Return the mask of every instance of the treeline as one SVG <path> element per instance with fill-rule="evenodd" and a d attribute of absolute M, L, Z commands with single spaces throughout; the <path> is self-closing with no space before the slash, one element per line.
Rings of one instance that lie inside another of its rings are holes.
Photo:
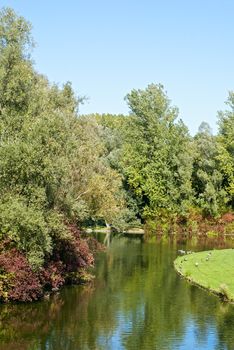
<path fill-rule="evenodd" d="M 162 85 L 151 84 L 144 90 L 133 90 L 125 97 L 131 112 L 129 116 L 98 115 L 86 116 L 86 120 L 94 119 L 112 134 L 112 148 L 110 166 L 121 174 L 126 203 L 128 208 L 142 223 L 152 219 L 156 221 L 163 217 L 168 219 L 173 217 L 186 220 L 190 214 L 196 213 L 204 218 L 214 219 L 219 218 L 224 214 L 230 212 L 230 217 L 234 206 L 234 93 L 230 92 L 227 103 L 228 110 L 218 114 L 219 133 L 214 136 L 210 127 L 207 123 L 203 122 L 195 136 L 191 137 L 187 128 L 182 121 L 178 119 L 178 109 L 171 104 Z"/>
<path fill-rule="evenodd" d="M 76 96 L 69 81 L 61 87 L 48 81 L 46 77 L 36 72 L 31 57 L 33 43 L 30 24 L 10 9 L 3 9 L 0 14 L 0 228 L 0 300 L 34 300 L 42 296 L 45 291 L 55 290 L 65 283 L 79 281 L 93 261 L 92 253 L 94 242 L 83 238 L 78 228 L 93 225 L 107 225 L 118 231 L 145 223 L 175 220 L 183 222 L 194 212 L 204 217 L 218 217 L 232 210 L 234 205 L 234 94 L 230 93 L 228 101 L 229 110 L 219 114 L 219 133 L 214 137 L 208 125 L 203 123 L 195 137 L 190 136 L 187 128 L 178 117 L 178 109 L 172 106 L 162 85 L 150 85 L 144 90 L 133 90 L 125 98 L 131 112 L 128 116 L 98 115 L 79 116 L 78 109 L 82 99 Z"/>

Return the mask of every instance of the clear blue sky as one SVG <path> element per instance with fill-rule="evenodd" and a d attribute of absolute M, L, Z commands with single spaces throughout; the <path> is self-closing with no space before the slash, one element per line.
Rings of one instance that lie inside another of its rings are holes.
<path fill-rule="evenodd" d="M 1 6 L 9 6 L 33 23 L 33 35 L 38 45 L 33 54 L 37 71 L 47 75 L 51 81 L 61 83 L 71 81 L 76 92 L 89 98 L 89 102 L 80 108 L 80 113 L 90 113 L 94 112 L 127 113 L 128 109 L 123 97 L 134 88 L 144 88 L 151 83 L 162 83 L 174 105 L 179 107 L 181 117 L 193 135 L 203 120 L 207 121 L 216 132 L 217 111 L 225 108 L 224 102 L 230 90 L 234 90 L 234 46 L 233 42 L 234 28 L 234 0 L 221 0 L 105 0 L 42 0 L 38 1 L 22 0 L 1 0 Z"/>

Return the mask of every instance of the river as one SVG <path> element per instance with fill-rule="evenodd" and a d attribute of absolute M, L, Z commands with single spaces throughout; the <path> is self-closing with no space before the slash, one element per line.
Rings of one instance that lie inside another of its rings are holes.
<path fill-rule="evenodd" d="M 0 350 L 116 350 L 121 349 L 138 350 L 152 349 L 167 350 L 193 350 L 197 349 L 208 350 L 234 349 L 234 306 L 222 302 L 216 297 L 197 287 L 191 285 L 177 275 L 173 267 L 173 261 L 177 255 L 178 249 L 201 250 L 234 246 L 234 241 L 228 242 L 221 240 L 208 239 L 198 242 L 194 240 L 159 240 L 144 242 L 140 235 L 128 237 L 120 235 L 110 237 L 106 251 L 97 255 L 94 273 L 96 277 L 92 284 L 85 286 L 73 286 L 63 288 L 59 294 L 54 295 L 50 299 L 30 304 L 0 305 Z"/>

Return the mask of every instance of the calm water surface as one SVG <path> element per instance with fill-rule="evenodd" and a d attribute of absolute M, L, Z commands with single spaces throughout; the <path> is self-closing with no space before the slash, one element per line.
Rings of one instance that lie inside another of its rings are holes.
<path fill-rule="evenodd" d="M 214 247 L 221 248 L 232 244 L 221 241 L 185 242 L 165 241 L 144 243 L 141 238 L 129 238 L 121 236 L 116 236 L 110 239 L 106 253 L 100 253 L 97 258 L 95 273 L 96 279 L 92 285 L 84 286 L 67 287 L 49 300 L 27 305 L 4 305 L 0 307 L 0 350 L 60 350 L 143 349 L 167 349 L 187 349 L 234 349 L 234 306 L 223 303 L 217 298 L 194 286 L 190 285 L 178 277 L 173 268 L 173 261 L 177 254 L 177 249 L 185 249 L 202 250 Z"/>

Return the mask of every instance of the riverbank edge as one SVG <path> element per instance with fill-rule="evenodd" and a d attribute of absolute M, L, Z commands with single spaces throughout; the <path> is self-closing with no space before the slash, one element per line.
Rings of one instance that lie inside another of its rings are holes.
<path fill-rule="evenodd" d="M 150 237 L 156 235 L 156 236 L 173 235 L 185 235 L 189 237 L 195 236 L 214 237 L 226 236 L 230 236 L 234 234 L 234 212 L 227 212 L 220 217 L 219 218 L 205 217 L 195 211 L 196 212 L 190 212 L 186 217 L 180 216 L 173 217 L 169 216 L 147 220 L 144 226 L 145 235 Z"/>
<path fill-rule="evenodd" d="M 231 304 L 234 304 L 234 298 L 229 298 L 227 294 L 224 292 L 219 291 L 221 290 L 212 289 L 214 288 L 207 287 L 199 283 L 195 280 L 189 276 L 186 276 L 186 275 L 182 273 L 177 265 L 177 263 L 181 257 L 182 256 L 177 256 L 173 263 L 175 271 L 180 277 L 184 279 L 191 284 L 206 291 L 207 292 L 218 297 L 223 301 L 227 302 Z M 205 251 L 203 252 L 207 254 L 210 251 Z M 195 253 L 194 253 L 192 254 L 197 254 Z"/>
<path fill-rule="evenodd" d="M 86 234 L 101 233 L 105 234 L 116 233 L 130 234 L 137 235 L 135 234 L 144 235 L 145 238 L 155 236 L 178 236 L 185 235 L 189 237 L 196 236 L 201 236 L 210 238 L 215 237 L 223 237 L 234 236 L 234 212 L 227 212 L 218 218 L 204 217 L 199 214 L 190 213 L 185 219 L 179 216 L 175 217 L 168 216 L 159 218 L 155 218 L 146 220 L 145 223 L 140 226 L 133 227 L 120 231 L 118 231 L 112 227 L 100 226 L 85 226 L 81 228 Z"/>

